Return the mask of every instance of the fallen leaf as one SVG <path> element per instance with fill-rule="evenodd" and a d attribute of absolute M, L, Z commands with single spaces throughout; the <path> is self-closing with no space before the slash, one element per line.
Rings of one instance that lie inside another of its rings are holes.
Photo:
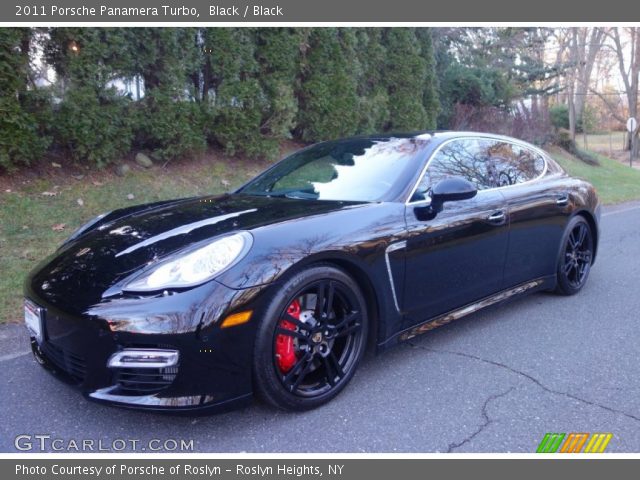
<path fill-rule="evenodd" d="M 66 225 L 67 224 L 62 223 L 60 224 L 56 224 L 52 226 L 52 230 L 55 231 L 62 231 L 65 229 Z"/>
<path fill-rule="evenodd" d="M 77 204 L 82 207 L 83 205 L 84 207 L 84 201 L 80 198 L 77 199 Z"/>
<path fill-rule="evenodd" d="M 127 199 L 132 200 L 135 198 L 135 195 L 130 193 L 127 195 Z"/>
<path fill-rule="evenodd" d="M 57 168 L 62 168 L 62 165 L 58 163 L 54 162 L 51 163 L 52 167 Z"/>
<path fill-rule="evenodd" d="M 52 197 L 57 195 L 57 192 L 47 191 L 45 191 L 41 193 L 41 195 L 46 196 L 50 196 Z"/>
<path fill-rule="evenodd" d="M 102 182 L 96 181 L 92 181 L 92 184 L 95 186 L 102 186 L 103 184 Z"/>

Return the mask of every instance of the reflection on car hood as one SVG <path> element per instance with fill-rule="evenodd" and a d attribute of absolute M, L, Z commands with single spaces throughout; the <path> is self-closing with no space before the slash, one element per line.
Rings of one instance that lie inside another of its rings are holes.
<path fill-rule="evenodd" d="M 79 288 L 83 291 L 92 290 L 90 297 L 97 302 L 105 290 L 146 266 L 195 243 L 239 230 L 250 230 L 272 224 L 340 209 L 355 204 L 336 201 L 321 201 L 236 195 L 227 195 L 216 197 L 204 197 L 179 201 L 148 208 L 110 220 L 85 233 L 62 248 L 37 268 L 28 281 L 30 289 L 55 304 L 64 304 Z"/>

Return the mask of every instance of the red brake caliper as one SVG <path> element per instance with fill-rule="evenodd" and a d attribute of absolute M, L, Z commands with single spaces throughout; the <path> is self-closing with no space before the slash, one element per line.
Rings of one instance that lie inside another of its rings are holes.
<path fill-rule="evenodd" d="M 282 373 L 286 373 L 293 368 L 297 360 L 294 344 L 294 337 L 289 335 L 279 334 L 276 338 L 276 343 L 275 347 L 278 366 Z M 297 299 L 291 303 L 287 309 L 287 313 L 294 318 L 299 320 L 301 309 L 300 304 Z M 279 324 L 280 327 L 286 330 L 295 331 L 297 326 L 293 323 L 283 319 Z"/>

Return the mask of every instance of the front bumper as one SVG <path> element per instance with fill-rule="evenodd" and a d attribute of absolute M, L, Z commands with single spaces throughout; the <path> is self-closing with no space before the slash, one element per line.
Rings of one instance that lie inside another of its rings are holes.
<path fill-rule="evenodd" d="M 263 287 L 234 291 L 214 281 L 201 287 L 167 296 L 111 299 L 80 312 L 70 312 L 50 303 L 31 289 L 26 290 L 27 297 L 44 309 L 42 342 L 31 339 L 36 361 L 60 379 L 77 387 L 91 400 L 129 408 L 191 412 L 195 410 L 221 411 L 247 404 L 252 398 L 252 356 L 259 305 L 258 294 Z M 124 348 L 159 348 L 176 350 L 180 353 L 178 366 L 162 369 L 108 368 L 107 363 L 112 354 Z M 250 308 L 255 313 L 248 323 L 228 328 L 220 328 L 220 324 L 227 314 Z"/>

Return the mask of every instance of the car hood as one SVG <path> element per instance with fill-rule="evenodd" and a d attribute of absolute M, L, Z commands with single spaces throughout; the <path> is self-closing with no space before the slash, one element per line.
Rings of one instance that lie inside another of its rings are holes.
<path fill-rule="evenodd" d="M 143 267 L 163 259 L 195 243 L 240 230 L 250 230 L 272 224 L 330 212 L 357 205 L 353 202 L 325 201 L 249 196 L 236 194 L 195 198 L 147 207 L 115 218 L 111 214 L 87 232 L 65 245 L 35 269 L 27 280 L 27 290 L 55 305 L 70 305 L 81 291 L 85 304 L 100 301 L 105 291 L 137 272 Z"/>

